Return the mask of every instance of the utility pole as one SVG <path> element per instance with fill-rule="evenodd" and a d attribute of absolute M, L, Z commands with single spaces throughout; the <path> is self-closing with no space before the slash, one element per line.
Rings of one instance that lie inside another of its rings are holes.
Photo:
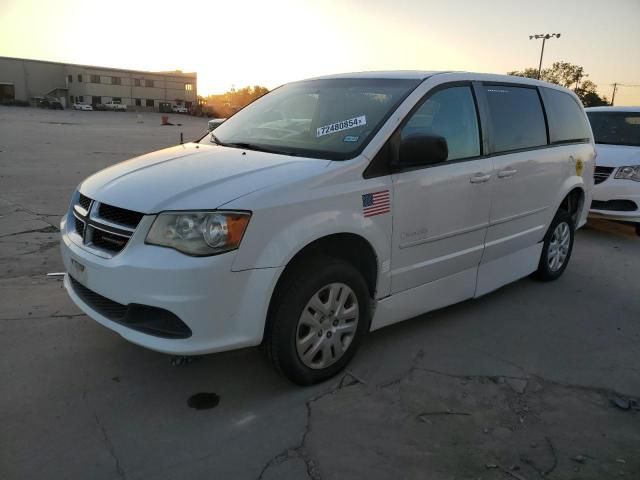
<path fill-rule="evenodd" d="M 551 34 L 548 33 L 544 34 L 538 34 L 530 35 L 529 38 L 530 40 L 535 39 L 543 39 L 539 63 L 538 73 L 537 78 L 540 79 L 545 43 L 547 39 L 554 38 L 560 38 L 561 33 L 553 33 Z"/>
<path fill-rule="evenodd" d="M 616 93 L 618 84 L 616 83 L 614 83 L 613 86 L 613 91 L 611 101 L 611 106 L 615 105 L 614 104 L 615 95 Z"/>

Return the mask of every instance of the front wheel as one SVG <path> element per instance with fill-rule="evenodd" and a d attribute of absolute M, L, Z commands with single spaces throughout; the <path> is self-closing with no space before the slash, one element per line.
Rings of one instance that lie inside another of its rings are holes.
<path fill-rule="evenodd" d="M 553 220 L 544 239 L 542 252 L 538 268 L 534 275 L 538 279 L 544 281 L 550 281 L 555 280 L 562 275 L 568 264 L 571 256 L 574 240 L 575 229 L 571 215 L 567 212 L 563 210 L 559 210 Z"/>
<path fill-rule="evenodd" d="M 264 341 L 267 354 L 278 371 L 295 383 L 302 385 L 311 385 L 332 377 L 344 368 L 353 357 L 359 344 L 370 328 L 370 297 L 368 287 L 360 272 L 347 262 L 329 257 L 314 257 L 302 261 L 289 272 L 279 287 L 271 309 Z"/>

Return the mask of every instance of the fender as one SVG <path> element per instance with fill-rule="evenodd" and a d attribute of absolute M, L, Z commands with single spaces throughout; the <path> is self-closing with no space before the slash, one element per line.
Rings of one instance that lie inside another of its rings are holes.
<path fill-rule="evenodd" d="M 285 267 L 296 254 L 309 244 L 324 237 L 335 234 L 347 233 L 356 235 L 367 241 L 376 253 L 378 264 L 378 277 L 377 288 L 378 296 L 386 296 L 390 289 L 390 262 L 392 218 L 391 212 L 370 217 L 364 217 L 362 209 L 362 194 L 388 189 L 392 195 L 391 179 L 387 177 L 364 180 L 357 175 L 353 181 L 324 184 L 315 188 L 290 190 L 280 198 L 271 196 L 266 192 L 252 196 L 251 203 L 263 206 L 253 210 L 244 202 L 237 208 L 250 209 L 254 212 L 231 270 L 238 271 L 251 269 Z"/>

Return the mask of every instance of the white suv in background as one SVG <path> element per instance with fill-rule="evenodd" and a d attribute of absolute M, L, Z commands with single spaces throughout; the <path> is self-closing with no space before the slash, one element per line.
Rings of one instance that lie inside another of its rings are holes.
<path fill-rule="evenodd" d="M 591 209 L 591 216 L 635 223 L 636 234 L 640 235 L 640 107 L 596 107 L 586 109 L 595 139 L 597 151 L 597 165 L 595 169 L 595 184 Z"/>
<path fill-rule="evenodd" d="M 569 263 L 576 228 L 584 224 L 591 201 L 595 148 L 586 116 L 577 96 L 566 89 L 535 80 L 489 74 L 420 72 L 375 72 L 324 77 L 283 85 L 247 106 L 200 140 L 138 157 L 98 172 L 80 184 L 61 223 L 63 260 L 68 272 L 63 283 L 73 301 L 88 315 L 132 342 L 163 353 L 196 355 L 262 344 L 275 367 L 294 382 L 307 385 L 327 379 L 345 367 L 368 332 L 467 299 L 478 297 L 532 273 L 541 280 L 557 280 Z"/>

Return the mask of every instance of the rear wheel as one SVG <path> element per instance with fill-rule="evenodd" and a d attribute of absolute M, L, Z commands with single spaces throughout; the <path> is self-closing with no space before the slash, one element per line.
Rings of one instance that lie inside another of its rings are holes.
<path fill-rule="evenodd" d="M 264 342 L 267 353 L 275 367 L 286 377 L 299 385 L 309 385 L 323 381 L 335 375 L 349 363 L 370 326 L 370 298 L 368 288 L 360 272 L 347 262 L 329 257 L 314 257 L 302 261 L 289 272 L 279 287 L 271 310 Z"/>
<path fill-rule="evenodd" d="M 575 229 L 571 215 L 567 212 L 563 210 L 559 210 L 553 220 L 544 239 L 542 252 L 538 268 L 534 275 L 540 280 L 545 281 L 550 281 L 555 280 L 561 276 L 567 266 L 571 256 L 574 240 L 574 231 Z"/>

